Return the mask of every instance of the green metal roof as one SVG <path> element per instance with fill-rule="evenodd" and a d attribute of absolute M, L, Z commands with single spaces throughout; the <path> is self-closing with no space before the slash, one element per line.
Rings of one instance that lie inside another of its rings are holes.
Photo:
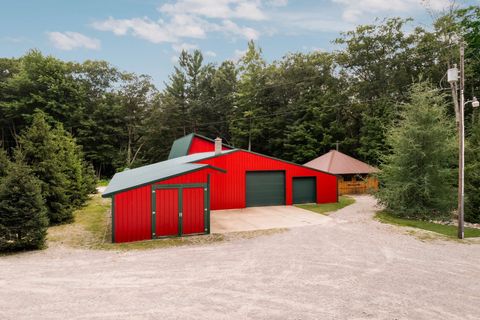
<path fill-rule="evenodd" d="M 164 180 L 174 176 L 209 167 L 211 168 L 218 169 L 206 164 L 191 163 L 216 156 L 214 152 L 204 152 L 175 158 L 145 166 L 116 173 L 113 177 L 101 197 L 108 197 L 119 192 L 149 184 L 158 181 Z M 227 150 L 222 151 L 221 155 L 231 152 L 235 150 Z"/>
<path fill-rule="evenodd" d="M 177 139 L 173 142 L 168 158 L 168 159 L 172 159 L 174 158 L 188 155 L 189 150 L 194 136 L 195 137 L 214 143 L 216 141 L 214 140 L 206 137 L 195 133 L 192 133 Z M 223 146 L 229 148 L 234 149 L 234 147 L 226 144 L 222 143 Z"/>
<path fill-rule="evenodd" d="M 176 157 L 186 156 L 188 153 L 189 148 L 193 139 L 194 135 L 193 133 L 190 134 L 175 140 L 172 145 L 168 158 L 169 159 L 178 158 Z"/>

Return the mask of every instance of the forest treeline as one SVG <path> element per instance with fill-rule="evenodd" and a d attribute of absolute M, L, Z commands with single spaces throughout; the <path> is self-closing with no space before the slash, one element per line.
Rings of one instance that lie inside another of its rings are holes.
<path fill-rule="evenodd" d="M 218 136 L 231 145 L 252 150 L 299 163 L 303 163 L 328 151 L 338 144 L 341 151 L 375 165 L 388 150 L 385 138 L 388 128 L 394 124 L 408 99 L 412 84 L 425 80 L 448 93 L 450 88 L 445 78 L 447 68 L 458 60 L 459 34 L 466 42 L 466 96 L 480 95 L 480 8 L 473 7 L 447 13 L 436 18 L 431 26 L 420 26 L 410 19 L 387 19 L 343 33 L 335 41 L 339 50 L 332 52 L 289 53 L 277 61 L 267 64 L 257 43 L 249 42 L 247 52 L 237 61 L 228 60 L 218 64 L 205 63 L 201 51 L 182 52 L 163 90 L 156 88 L 149 76 L 120 71 L 105 61 L 66 62 L 33 50 L 18 58 L 0 58 L 0 143 L 9 154 L 19 143 L 19 137 L 31 124 L 37 111 L 41 110 L 52 127 L 59 123 L 75 139 L 87 161 L 92 164 L 98 176 L 109 177 L 120 170 L 166 159 L 173 139 L 194 132 L 213 138 Z M 472 119 L 471 109 L 467 108 L 467 119 Z M 454 122 L 454 112 L 452 107 L 448 111 Z"/>

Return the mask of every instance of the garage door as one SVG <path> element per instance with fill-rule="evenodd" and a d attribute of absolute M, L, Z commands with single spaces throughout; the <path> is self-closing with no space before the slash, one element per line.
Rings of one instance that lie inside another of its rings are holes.
<path fill-rule="evenodd" d="M 293 204 L 308 203 L 316 203 L 316 181 L 315 177 L 299 177 L 297 178 L 293 178 Z"/>
<path fill-rule="evenodd" d="M 246 207 L 258 206 L 281 205 L 285 205 L 285 173 L 282 171 L 252 171 L 246 173 Z"/>

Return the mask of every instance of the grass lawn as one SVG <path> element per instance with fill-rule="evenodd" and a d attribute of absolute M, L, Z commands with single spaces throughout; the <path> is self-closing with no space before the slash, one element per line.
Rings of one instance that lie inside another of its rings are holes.
<path fill-rule="evenodd" d="M 431 231 L 452 238 L 457 238 L 457 227 L 455 226 L 439 224 L 434 223 L 425 221 L 400 218 L 396 217 L 385 211 L 379 211 L 375 217 L 378 221 L 395 225 L 416 228 Z M 465 238 L 480 237 L 480 229 L 470 228 L 465 228 Z"/>
<path fill-rule="evenodd" d="M 339 198 L 339 202 L 335 203 L 317 204 L 302 204 L 294 205 L 297 207 L 308 210 L 318 213 L 326 215 L 330 214 L 332 212 L 336 211 L 354 203 L 356 201 L 352 198 L 347 196 L 340 196 Z"/>
<path fill-rule="evenodd" d="M 110 180 L 105 179 L 101 179 L 97 181 L 97 186 L 101 186 L 100 187 L 104 186 L 108 186 L 108 185 L 110 181 Z"/>
<path fill-rule="evenodd" d="M 100 194 L 94 194 L 83 208 L 81 208 L 74 213 L 75 219 L 73 223 L 69 224 L 55 226 L 48 228 L 47 242 L 48 246 L 62 245 L 76 248 L 89 249 L 118 250 L 139 250 L 187 245 L 204 244 L 232 240 L 238 238 L 250 238 L 287 231 L 284 229 L 278 229 L 264 230 L 226 234 L 215 234 L 195 236 L 179 237 L 124 243 L 111 243 L 111 200 L 102 198 Z"/>

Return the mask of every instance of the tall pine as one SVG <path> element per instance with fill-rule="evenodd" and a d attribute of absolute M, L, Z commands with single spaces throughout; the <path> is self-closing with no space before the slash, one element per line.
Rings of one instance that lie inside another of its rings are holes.
<path fill-rule="evenodd" d="M 443 96 L 426 83 L 422 83 L 411 86 L 410 103 L 405 105 L 401 119 L 388 133 L 386 142 L 391 152 L 383 158 L 380 176 L 381 187 L 377 195 L 381 203 L 394 214 L 403 217 L 425 219 L 438 219 L 447 218 L 455 206 L 456 192 L 454 186 L 454 173 L 452 169 L 455 158 L 455 135 L 452 120 L 447 117 L 446 113 L 447 107 Z"/>
<path fill-rule="evenodd" d="M 84 204 L 90 194 L 94 192 L 96 181 L 94 173 L 84 160 L 82 151 L 76 143 L 75 139 L 67 132 L 63 128 L 62 124 L 58 124 L 52 131 L 53 137 L 58 148 L 57 155 L 62 166 L 57 169 L 66 175 L 68 185 L 66 191 L 68 197 L 72 206 L 76 208 Z"/>
<path fill-rule="evenodd" d="M 267 122 L 271 121 L 269 117 L 263 101 L 265 97 L 262 90 L 266 84 L 265 71 L 266 67 L 266 63 L 262 56 L 262 51 L 255 44 L 252 39 L 248 44 L 248 49 L 238 62 L 238 67 L 239 79 L 237 87 L 238 88 L 236 101 L 237 105 L 232 114 L 232 119 L 230 122 L 230 129 L 234 145 L 243 148 L 248 148 L 260 152 L 259 148 L 263 143 L 260 138 Z"/>
<path fill-rule="evenodd" d="M 73 207 L 69 195 L 71 186 L 68 175 L 65 171 L 66 166 L 64 153 L 51 127 L 47 122 L 43 112 L 38 111 L 34 114 L 32 124 L 19 138 L 19 149 L 16 154 L 17 161 L 22 161 L 32 168 L 32 172 L 41 182 L 41 187 L 42 193 L 47 205 L 47 215 L 51 224 L 55 224 L 69 222 L 73 219 Z"/>

